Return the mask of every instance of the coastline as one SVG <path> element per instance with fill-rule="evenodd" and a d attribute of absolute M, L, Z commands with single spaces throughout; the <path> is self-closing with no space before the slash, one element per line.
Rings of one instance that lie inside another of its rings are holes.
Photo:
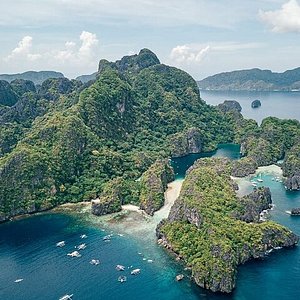
<path fill-rule="evenodd" d="M 132 205 L 122 205 L 122 211 L 115 213 L 107 215 L 99 216 L 95 216 L 89 213 L 88 215 L 84 215 L 84 211 L 82 211 L 85 220 L 90 223 L 97 226 L 125 234 L 131 236 L 137 237 L 142 240 L 151 240 L 156 243 L 156 227 L 161 220 L 168 217 L 169 212 L 171 208 L 175 201 L 178 197 L 184 180 L 182 179 L 178 179 L 169 183 L 166 191 L 165 192 L 165 202 L 163 207 L 159 210 L 155 212 L 153 217 L 149 216 L 142 210 L 138 206 Z"/>
<path fill-rule="evenodd" d="M 278 165 L 272 164 L 273 165 L 259 167 L 257 168 L 255 173 L 253 174 L 248 175 L 244 177 L 235 177 L 231 176 L 235 183 L 237 183 L 239 187 L 239 190 L 237 190 L 237 195 L 240 197 L 244 196 L 250 192 L 251 192 L 252 188 L 253 188 L 252 184 L 251 179 L 261 175 L 272 175 L 275 177 L 279 177 L 281 180 L 283 176 L 283 172 L 282 170 Z"/>

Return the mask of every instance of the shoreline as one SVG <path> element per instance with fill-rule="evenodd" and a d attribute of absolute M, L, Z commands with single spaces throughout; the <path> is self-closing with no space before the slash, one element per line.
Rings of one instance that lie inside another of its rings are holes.
<path fill-rule="evenodd" d="M 278 165 L 272 164 L 273 165 L 258 167 L 255 172 L 255 173 L 247 175 L 248 176 L 242 177 L 235 177 L 231 176 L 231 178 L 234 182 L 238 184 L 239 190 L 236 191 L 238 196 L 241 197 L 245 196 L 245 195 L 249 194 L 249 190 L 253 188 L 251 180 L 251 178 L 259 176 L 261 174 L 268 175 L 272 175 L 281 179 L 282 179 L 283 175 L 283 171 L 282 170 Z"/>
<path fill-rule="evenodd" d="M 123 205 L 121 211 L 116 213 L 100 216 L 95 216 L 91 214 L 84 217 L 87 222 L 93 225 L 99 226 L 118 232 L 132 236 L 136 236 L 140 240 L 151 240 L 156 242 L 156 227 L 161 220 L 168 217 L 169 212 L 171 208 L 175 201 L 178 197 L 184 180 L 182 179 L 178 179 L 169 183 L 166 191 L 165 192 L 165 202 L 163 207 L 159 210 L 154 213 L 154 216 L 149 216 L 142 210 L 137 206 L 129 204 L 130 205 Z"/>

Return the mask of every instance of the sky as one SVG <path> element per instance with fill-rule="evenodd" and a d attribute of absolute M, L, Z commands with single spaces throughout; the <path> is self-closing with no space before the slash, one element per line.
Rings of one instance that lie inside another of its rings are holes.
<path fill-rule="evenodd" d="M 97 71 L 99 60 L 103 58 L 114 61 L 125 55 L 137 53 L 143 48 L 148 48 L 156 53 L 161 62 L 185 70 L 198 80 L 217 73 L 228 71 L 253 68 L 270 69 L 276 72 L 280 72 L 300 66 L 300 0 L 167 0 L 15 0 L 11 1 L 0 0 L 0 73 L 16 73 L 31 70 L 53 70 L 63 72 L 65 76 L 72 78 Z"/>

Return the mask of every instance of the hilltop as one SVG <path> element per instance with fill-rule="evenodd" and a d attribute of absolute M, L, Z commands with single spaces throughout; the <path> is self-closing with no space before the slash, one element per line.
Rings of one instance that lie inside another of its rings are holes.
<path fill-rule="evenodd" d="M 295 69 L 286 71 L 282 73 L 276 73 L 269 70 L 263 70 L 257 68 L 246 70 L 241 70 L 229 72 L 220 73 L 206 78 L 198 82 L 199 89 L 210 90 L 222 90 L 245 91 L 287 91 L 300 90 L 300 68 Z"/>
<path fill-rule="evenodd" d="M 62 73 L 53 71 L 37 71 L 39 72 L 33 71 L 26 71 L 28 72 L 13 74 L 0 74 L 0 80 L 4 80 L 10 83 L 12 81 L 18 79 L 27 80 L 31 81 L 36 85 L 41 84 L 46 80 L 50 78 L 63 78 L 64 76 Z"/>

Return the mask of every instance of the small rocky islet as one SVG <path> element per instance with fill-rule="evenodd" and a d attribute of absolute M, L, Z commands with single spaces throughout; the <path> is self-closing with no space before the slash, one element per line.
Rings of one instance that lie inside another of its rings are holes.
<path fill-rule="evenodd" d="M 219 143 L 237 143 L 241 145 L 241 159 L 233 162 L 223 159 L 210 159 L 198 160 L 189 170 L 179 197 L 171 209 L 169 216 L 158 225 L 157 234 L 160 243 L 173 252 L 191 269 L 193 279 L 200 286 L 213 291 L 230 292 L 234 289 L 238 265 L 252 258 L 261 258 L 274 249 L 294 246 L 298 241 L 298 237 L 285 227 L 269 221 L 263 222 L 259 214 L 271 206 L 271 192 L 266 188 L 259 188 L 249 195 L 242 198 L 236 196 L 237 186 L 230 176 L 242 177 L 254 173 L 257 167 L 272 164 L 283 158 L 282 166 L 286 189 L 297 191 L 300 187 L 300 163 L 299 150 L 300 123 L 295 120 L 282 120 L 271 117 L 265 119 L 260 126 L 253 120 L 243 119 L 239 102 L 227 101 L 217 107 L 208 106 L 200 97 L 198 86 L 191 76 L 181 70 L 161 64 L 155 54 L 147 49 L 142 49 L 139 54 L 125 57 L 114 63 L 101 59 L 96 79 L 85 83 L 64 78 L 48 79 L 38 87 L 23 81 L 12 83 L 1 82 L 0 135 L 0 221 L 7 221 L 13 216 L 41 211 L 69 202 L 92 201 L 92 214 L 102 215 L 120 211 L 123 204 L 135 204 L 151 216 L 164 205 L 164 194 L 168 183 L 175 179 L 168 158 L 215 150 Z"/>

